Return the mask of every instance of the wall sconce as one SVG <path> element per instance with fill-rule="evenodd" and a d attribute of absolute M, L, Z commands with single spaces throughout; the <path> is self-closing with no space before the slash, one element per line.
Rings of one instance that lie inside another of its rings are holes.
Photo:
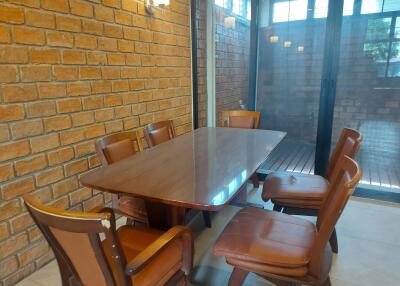
<path fill-rule="evenodd" d="M 170 4 L 170 0 L 145 0 L 145 8 L 146 12 L 150 15 L 153 15 L 154 13 L 153 7 L 157 6 L 162 8 Z"/>
<path fill-rule="evenodd" d="M 297 51 L 300 53 L 303 53 L 304 51 L 304 46 L 301 45 L 297 47 Z"/>
<path fill-rule="evenodd" d="M 236 18 L 234 17 L 225 17 L 224 20 L 224 25 L 226 28 L 230 28 L 234 29 L 235 27 L 236 22 Z"/>
<path fill-rule="evenodd" d="M 269 39 L 270 43 L 277 43 L 279 41 L 279 37 L 275 35 L 271 35 Z"/>
<path fill-rule="evenodd" d="M 285 48 L 290 48 L 292 46 L 292 42 L 288 40 L 284 41 L 284 44 L 283 44 Z"/>

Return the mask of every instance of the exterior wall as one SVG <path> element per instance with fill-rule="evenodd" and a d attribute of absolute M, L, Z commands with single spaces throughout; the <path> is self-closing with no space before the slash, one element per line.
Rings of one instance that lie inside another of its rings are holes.
<path fill-rule="evenodd" d="M 156 11 L 154 16 L 147 16 L 142 1 L 122 0 L 31 0 L 27 1 L 9 0 L 0 2 L 0 286 L 12 285 L 53 259 L 53 255 L 44 239 L 23 206 L 22 194 L 30 193 L 44 203 L 65 209 L 86 210 L 109 201 L 111 196 L 80 186 L 79 176 L 98 166 L 99 162 L 94 153 L 94 141 L 110 133 L 140 128 L 148 123 L 166 119 L 174 119 L 178 135 L 190 131 L 192 127 L 189 0 L 172 0 L 170 5 L 164 11 Z"/>
<path fill-rule="evenodd" d="M 197 9 L 196 13 L 197 23 L 197 52 L 198 74 L 198 107 L 199 123 L 199 127 L 203 127 L 207 126 L 207 91 L 206 70 L 207 66 L 206 64 L 207 60 L 206 45 L 207 40 L 206 37 L 206 27 L 207 13 L 206 15 L 207 7 L 207 2 L 203 0 L 197 0 Z"/>

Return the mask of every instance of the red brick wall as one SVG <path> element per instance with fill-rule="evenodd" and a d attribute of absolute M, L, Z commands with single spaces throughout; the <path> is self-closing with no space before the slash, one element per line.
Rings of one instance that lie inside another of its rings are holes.
<path fill-rule="evenodd" d="M 165 119 L 174 119 L 179 135 L 192 129 L 189 0 L 172 0 L 170 6 L 150 17 L 145 14 L 143 1 L 129 0 L 9 0 L 0 2 L 0 285 L 12 285 L 48 262 L 53 256 L 38 230 L 23 206 L 21 195 L 31 193 L 42 202 L 62 208 L 87 210 L 110 199 L 108 195 L 80 186 L 79 175 L 98 166 L 99 162 L 94 153 L 94 140 L 111 133 L 139 128 L 149 123 Z"/>

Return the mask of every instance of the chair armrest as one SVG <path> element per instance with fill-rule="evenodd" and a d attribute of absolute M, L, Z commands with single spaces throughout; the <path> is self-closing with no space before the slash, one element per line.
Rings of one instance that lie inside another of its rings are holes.
<path fill-rule="evenodd" d="M 192 233 L 190 229 L 182 226 L 175 226 L 163 234 L 155 241 L 138 254 L 133 260 L 129 262 L 126 268 L 126 274 L 131 276 L 139 272 L 149 264 L 160 252 L 177 239 L 182 239 L 183 245 L 183 251 L 182 255 L 183 265 L 182 270 L 187 274 L 189 273 L 192 267 L 193 261 L 193 240 Z"/>

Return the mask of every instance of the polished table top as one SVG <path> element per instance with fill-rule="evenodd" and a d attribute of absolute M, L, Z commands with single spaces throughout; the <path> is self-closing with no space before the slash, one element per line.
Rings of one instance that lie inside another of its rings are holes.
<path fill-rule="evenodd" d="M 81 182 L 85 186 L 104 191 L 128 195 L 166 204 L 203 210 L 218 210 L 230 202 L 240 188 L 251 176 L 284 137 L 286 133 L 277 131 L 223 128 L 201 128 L 184 135 L 106 167 L 100 168 L 82 177 Z"/>

